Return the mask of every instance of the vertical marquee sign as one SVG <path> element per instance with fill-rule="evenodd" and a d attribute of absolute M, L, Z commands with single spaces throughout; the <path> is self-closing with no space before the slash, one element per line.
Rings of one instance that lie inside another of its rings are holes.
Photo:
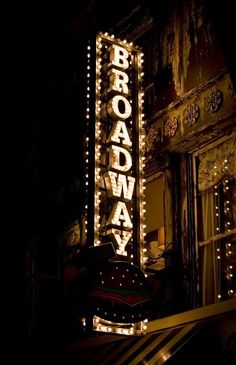
<path fill-rule="evenodd" d="M 93 227 L 86 227 L 91 241 L 91 231 L 93 231 L 93 246 L 100 245 L 111 241 L 120 260 L 128 262 L 141 268 L 145 267 L 146 258 L 145 253 L 145 190 L 143 173 L 144 167 L 144 159 L 145 136 L 143 124 L 143 101 L 142 79 L 143 73 L 142 69 L 143 55 L 140 48 L 124 40 L 117 39 L 112 35 L 99 33 L 96 38 L 96 44 L 87 46 L 87 104 L 86 115 L 87 123 L 95 123 L 93 132 L 94 138 L 88 135 L 86 139 L 87 143 L 87 161 L 93 159 L 93 183 Z M 87 185 L 91 185 L 89 178 L 90 171 L 86 174 L 88 178 Z M 93 57 L 96 73 L 92 70 Z M 91 149 L 94 153 L 95 157 L 91 156 Z M 92 88 L 95 84 L 95 94 Z M 93 150 L 91 146 L 93 140 Z"/>

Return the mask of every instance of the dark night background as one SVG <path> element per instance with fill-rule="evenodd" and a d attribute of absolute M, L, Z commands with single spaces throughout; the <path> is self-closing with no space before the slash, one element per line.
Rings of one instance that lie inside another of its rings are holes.
<path fill-rule="evenodd" d="M 110 29 L 115 21 L 130 11 L 135 1 L 127 1 L 125 7 L 120 5 L 119 1 L 106 1 L 80 1 L 75 4 L 66 2 L 58 3 L 48 3 L 38 2 L 17 4 L 8 21 L 7 36 L 7 84 L 10 96 L 7 116 L 10 120 L 9 129 L 10 142 L 7 147 L 7 168 L 10 179 L 8 185 L 10 189 L 9 220 L 8 218 L 11 245 L 9 251 L 11 262 L 10 285 L 7 289 L 7 309 L 10 313 L 7 328 L 7 343 L 21 353 L 25 352 L 27 346 L 29 305 L 27 296 L 26 279 L 26 253 L 30 237 L 37 235 L 41 236 L 45 251 L 49 248 L 47 258 L 42 257 L 40 264 L 50 271 L 55 270 L 57 263 L 55 248 L 58 234 L 69 221 L 77 216 L 79 212 L 80 197 L 77 191 L 60 204 L 60 188 L 67 185 L 73 180 L 77 185 L 81 174 L 80 166 L 82 155 L 80 125 L 81 107 L 80 66 L 85 56 L 81 54 L 81 45 L 98 31 Z M 55 309 L 57 314 L 55 322 L 58 332 L 54 329 L 51 341 L 52 348 L 63 340 L 62 327 L 60 320 L 60 304 Z M 58 338 L 53 338 L 56 332 Z"/>

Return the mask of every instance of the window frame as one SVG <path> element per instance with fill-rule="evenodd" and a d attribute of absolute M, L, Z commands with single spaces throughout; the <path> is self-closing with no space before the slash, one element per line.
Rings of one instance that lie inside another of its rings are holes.
<path fill-rule="evenodd" d="M 196 260 L 197 262 L 197 283 L 198 301 L 200 306 L 204 306 L 204 303 L 202 303 L 200 298 L 201 294 L 200 279 L 201 272 L 200 263 L 200 248 L 207 245 L 211 244 L 215 242 L 219 242 L 220 244 L 224 244 L 224 240 L 232 236 L 233 238 L 236 233 L 236 227 L 231 229 L 229 232 L 227 231 L 212 235 L 211 237 L 204 240 L 199 240 L 198 227 L 199 224 L 198 219 L 198 193 L 197 170 L 197 158 L 202 154 L 207 151 L 212 149 L 217 146 L 234 137 L 236 132 L 232 132 L 232 133 L 219 137 L 213 141 L 209 141 L 205 144 L 197 148 L 190 153 L 192 160 L 192 168 L 193 166 L 192 172 L 194 191 L 193 190 L 194 195 L 194 199 L 193 203 L 194 209 L 193 213 L 194 215 L 195 237 Z M 215 293 L 216 300 L 215 303 L 221 301 L 221 297 Z M 221 267 L 220 269 L 218 274 L 221 273 Z M 221 276 L 218 280 L 222 280 Z M 187 204 L 189 204 L 190 199 Z M 220 284 L 218 282 L 219 286 L 220 288 Z"/>

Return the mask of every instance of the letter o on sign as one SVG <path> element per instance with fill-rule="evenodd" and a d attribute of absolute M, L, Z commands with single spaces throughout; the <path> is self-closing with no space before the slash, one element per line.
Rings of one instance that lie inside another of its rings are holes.
<path fill-rule="evenodd" d="M 117 119 L 121 119 L 123 120 L 128 118 L 131 114 L 132 110 L 131 106 L 129 102 L 124 96 L 120 95 L 117 95 L 110 99 L 107 105 L 107 111 L 110 116 Z"/>

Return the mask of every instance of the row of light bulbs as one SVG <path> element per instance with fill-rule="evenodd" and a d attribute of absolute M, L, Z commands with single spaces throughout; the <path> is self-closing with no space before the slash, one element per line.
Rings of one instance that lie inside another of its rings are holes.
<path fill-rule="evenodd" d="M 226 245 L 226 277 L 229 283 L 230 284 L 233 278 L 233 266 L 231 263 L 231 257 L 232 251 L 230 241 Z M 217 221 L 216 228 L 216 234 L 220 234 L 220 213 L 219 209 L 220 203 L 220 197 L 218 193 L 218 186 L 216 185 L 214 186 L 215 192 L 215 198 L 216 202 L 215 209 L 216 223 Z M 224 202 L 225 226 L 225 232 L 231 232 L 231 223 L 229 213 L 230 215 L 230 202 L 227 198 Z M 223 190 L 224 194 L 228 193 L 230 188 L 228 184 L 230 179 L 226 178 L 223 181 Z M 220 241 L 219 239 L 217 250 L 217 256 L 219 272 L 220 272 L 221 249 L 220 245 Z M 218 281 L 218 292 L 217 297 L 219 301 L 222 297 L 221 292 L 220 278 Z M 224 158 L 223 165 L 223 171 L 227 173 L 228 169 L 228 160 Z M 234 290 L 233 286 L 229 284 L 228 293 L 229 297 L 234 295 Z M 217 165 L 214 166 L 215 171 L 214 175 L 217 176 Z"/>
<path fill-rule="evenodd" d="M 89 124 L 91 108 L 90 102 L 91 82 L 91 64 L 90 60 L 91 54 L 91 49 L 90 42 L 88 42 L 87 49 L 87 63 L 86 68 L 87 74 L 86 95 L 86 112 L 85 116 L 86 118 L 86 128 L 87 134 L 86 132 L 85 147 L 85 167 L 86 171 L 85 176 L 86 196 L 86 198 L 88 194 L 89 176 L 89 162 L 90 164 L 89 149 L 90 140 L 89 133 Z M 86 200 L 85 209 L 85 236 L 87 239 L 88 229 L 88 203 Z"/>
<path fill-rule="evenodd" d="M 93 321 L 93 326 L 95 331 L 102 332 L 113 333 L 125 335 L 136 335 L 145 334 L 147 329 L 147 324 L 148 320 L 146 319 L 142 321 L 136 323 L 124 324 L 123 326 L 120 324 L 115 324 L 114 326 L 114 323 L 110 321 L 106 321 L 98 316 L 94 316 Z"/>
<path fill-rule="evenodd" d="M 99 152 L 95 156 L 95 189 L 94 212 L 94 245 L 100 245 L 100 239 L 99 235 L 100 231 L 100 218 L 101 220 L 100 214 L 101 192 L 99 191 L 101 180 L 101 167 L 100 169 L 101 158 L 100 149 L 99 149 L 102 136 L 101 121 L 101 84 L 102 80 L 101 77 L 102 61 L 101 57 L 102 49 L 102 44 L 97 37 L 96 42 L 96 102 L 95 100 L 96 106 L 95 137 L 95 150 Z"/>

